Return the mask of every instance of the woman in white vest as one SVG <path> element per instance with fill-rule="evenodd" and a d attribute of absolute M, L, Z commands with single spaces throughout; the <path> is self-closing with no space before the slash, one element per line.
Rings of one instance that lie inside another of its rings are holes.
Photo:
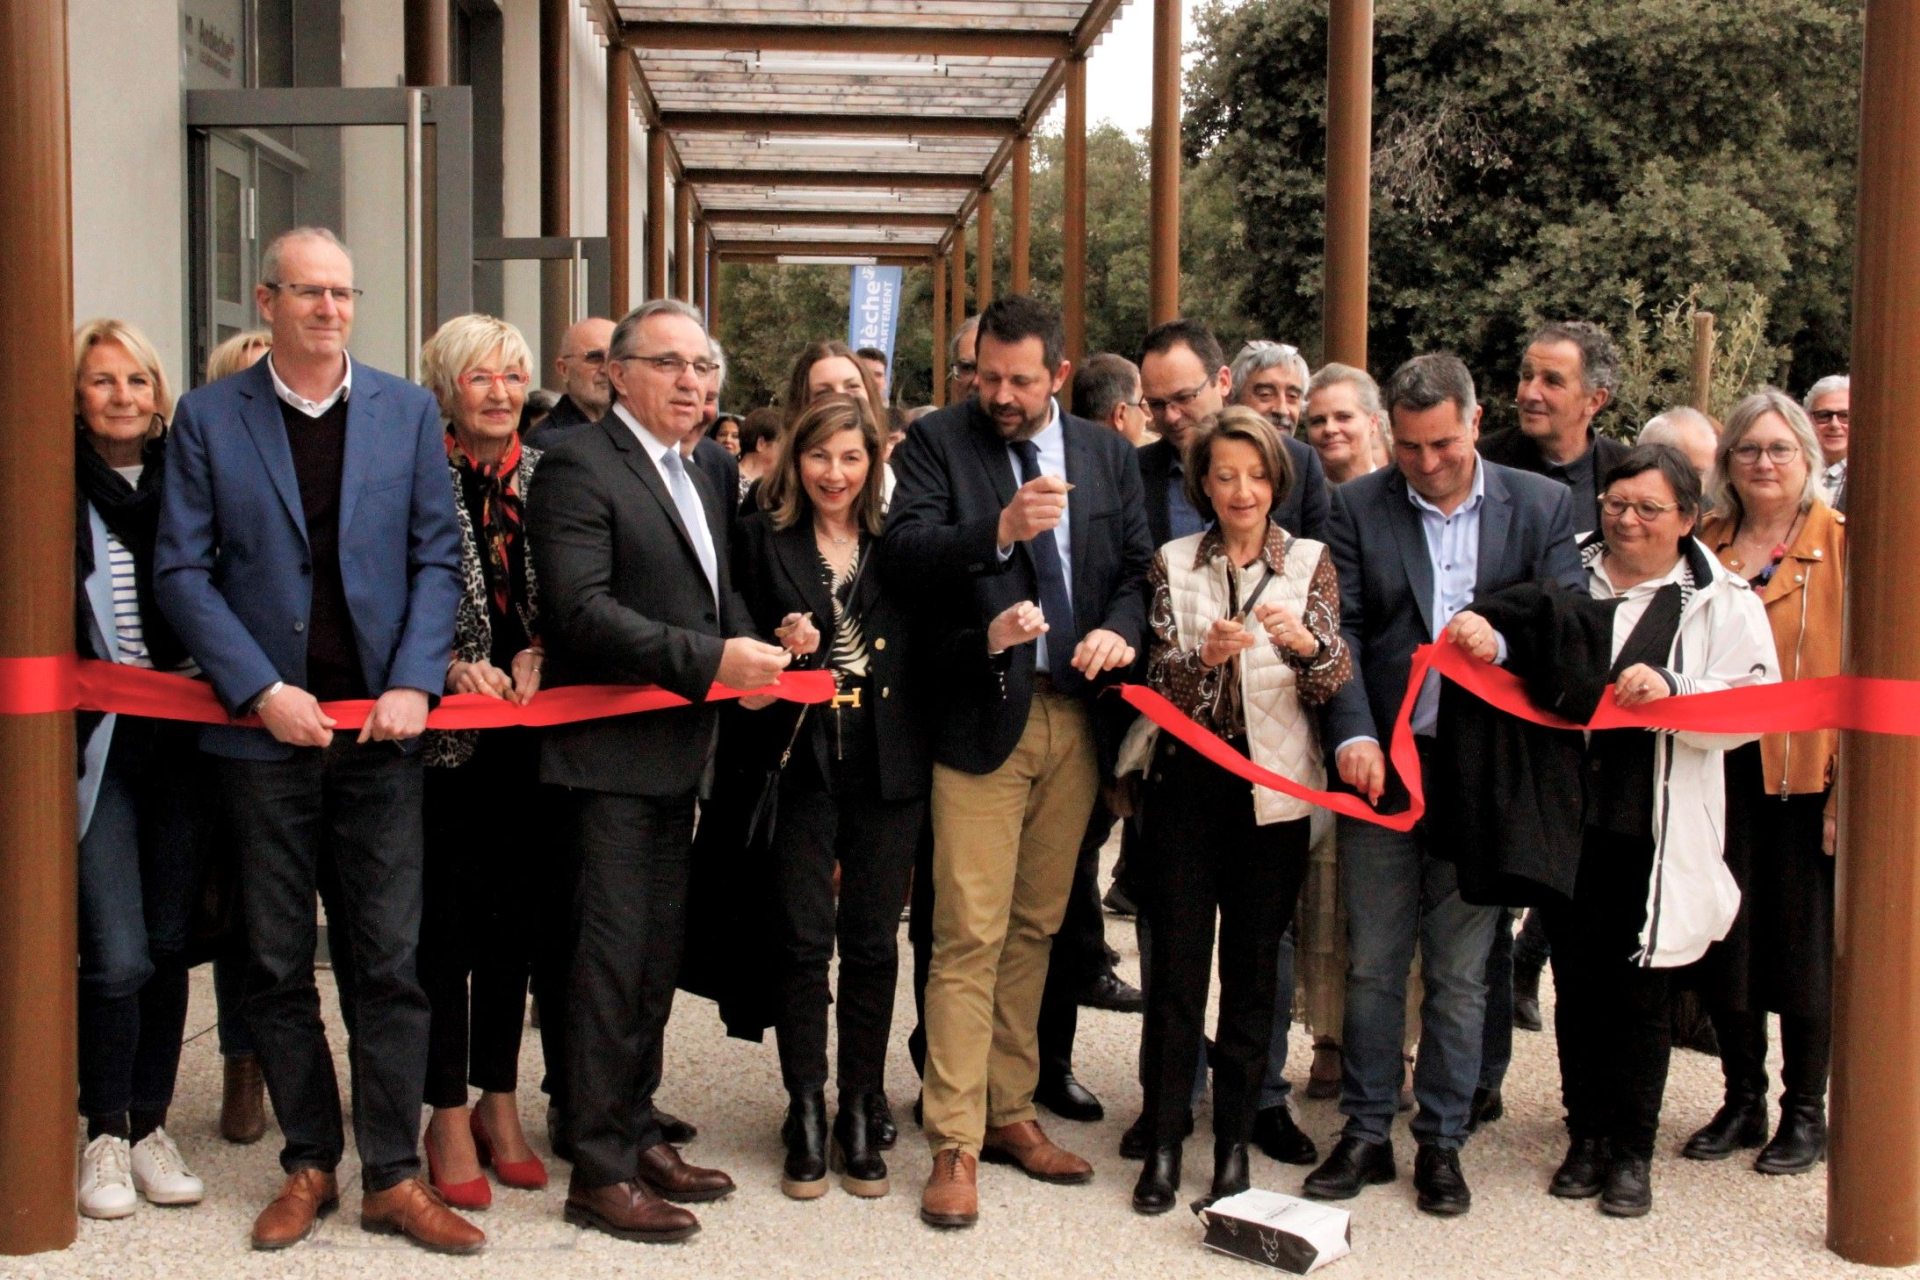
<path fill-rule="evenodd" d="M 1199 1043 L 1212 967 L 1215 915 L 1220 916 L 1220 1008 L 1214 1055 L 1215 1165 L 1210 1199 L 1248 1188 L 1247 1148 L 1274 1015 L 1277 947 L 1293 913 L 1306 868 L 1310 806 L 1276 791 L 1250 785 L 1167 736 L 1154 743 L 1144 729 L 1130 736 L 1120 764 L 1146 770 L 1141 806 L 1145 868 L 1155 932 L 1145 1030 L 1145 1123 L 1153 1143 L 1132 1197 L 1136 1211 L 1156 1214 L 1172 1207 L 1180 1184 L 1181 1141 L 1193 1072 L 1190 1054 L 1163 1049 Z M 1268 518 L 1294 479 L 1279 433 L 1261 414 L 1233 406 L 1202 423 L 1186 447 L 1186 496 L 1211 525 L 1159 548 L 1150 573 L 1152 639 L 1147 682 L 1196 721 L 1266 768 L 1318 789 L 1326 784 L 1313 711 L 1351 677 L 1351 661 L 1340 635 L 1338 584 L 1324 545 L 1291 536 Z"/>

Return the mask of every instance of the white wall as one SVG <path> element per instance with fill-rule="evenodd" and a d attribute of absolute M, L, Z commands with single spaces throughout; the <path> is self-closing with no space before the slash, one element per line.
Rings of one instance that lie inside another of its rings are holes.
<path fill-rule="evenodd" d="M 404 377 L 407 367 L 405 324 L 406 235 L 404 129 L 395 125 L 342 128 L 343 215 L 340 235 L 353 252 L 356 281 L 366 292 L 356 310 L 352 347 L 356 358 Z M 343 87 L 389 87 L 404 83 L 404 31 L 402 7 L 387 0 L 345 0 L 343 7 Z"/>
<path fill-rule="evenodd" d="M 539 38 L 540 0 L 503 0 L 503 169 L 505 176 L 502 235 L 509 237 L 535 236 L 540 233 Z M 551 357 L 542 351 L 540 317 L 540 279 L 537 267 L 530 264 L 510 263 L 503 269 L 503 318 L 518 326 L 531 346 L 537 367 L 545 373 L 551 366 Z"/>
<path fill-rule="evenodd" d="M 107 314 L 133 323 L 154 342 L 177 389 L 191 385 L 187 372 L 185 233 L 186 208 L 180 17 L 174 4 L 112 0 L 68 0 L 74 309 L 76 321 Z"/>

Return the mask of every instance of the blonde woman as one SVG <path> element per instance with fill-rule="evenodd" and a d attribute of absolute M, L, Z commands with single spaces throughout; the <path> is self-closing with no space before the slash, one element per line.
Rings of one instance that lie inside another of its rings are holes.
<path fill-rule="evenodd" d="M 232 375 L 250 367 L 272 349 L 271 332 L 262 328 L 238 332 L 219 343 L 208 355 L 204 381 L 211 383 Z"/>

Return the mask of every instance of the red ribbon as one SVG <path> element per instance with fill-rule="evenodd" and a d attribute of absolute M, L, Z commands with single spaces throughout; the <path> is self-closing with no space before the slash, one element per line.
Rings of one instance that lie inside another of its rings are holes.
<path fill-rule="evenodd" d="M 80 709 L 196 723 L 258 725 L 258 719 L 233 720 L 206 683 L 177 675 L 71 656 L 0 659 L 0 714 L 39 714 Z M 655 686 L 565 686 L 540 692 L 525 706 L 477 693 L 445 696 L 428 717 L 428 728 L 444 730 L 486 729 L 517 726 L 542 727 L 690 705 L 689 700 Z M 832 673 L 824 671 L 784 672 L 774 684 L 749 692 L 714 684 L 706 697 L 708 703 L 761 694 L 801 703 L 825 703 L 835 694 Z M 322 703 L 338 730 L 358 730 L 373 706 L 371 699 Z"/>

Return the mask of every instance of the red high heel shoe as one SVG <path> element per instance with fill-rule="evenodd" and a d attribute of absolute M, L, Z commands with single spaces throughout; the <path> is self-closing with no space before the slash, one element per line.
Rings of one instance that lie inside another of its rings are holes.
<path fill-rule="evenodd" d="M 491 1186 L 483 1172 L 479 1177 L 460 1183 L 450 1183 L 442 1179 L 438 1171 L 433 1142 L 430 1133 L 424 1141 L 430 1185 L 453 1208 L 472 1211 L 488 1209 L 492 1202 Z M 484 1167 L 484 1155 L 481 1161 Z"/>
<path fill-rule="evenodd" d="M 548 1172 L 543 1162 L 536 1156 L 520 1161 L 501 1160 L 496 1157 L 493 1144 L 476 1109 L 470 1112 L 470 1128 L 482 1168 L 491 1165 L 502 1185 L 519 1189 L 534 1190 L 544 1189 L 548 1184 Z"/>

